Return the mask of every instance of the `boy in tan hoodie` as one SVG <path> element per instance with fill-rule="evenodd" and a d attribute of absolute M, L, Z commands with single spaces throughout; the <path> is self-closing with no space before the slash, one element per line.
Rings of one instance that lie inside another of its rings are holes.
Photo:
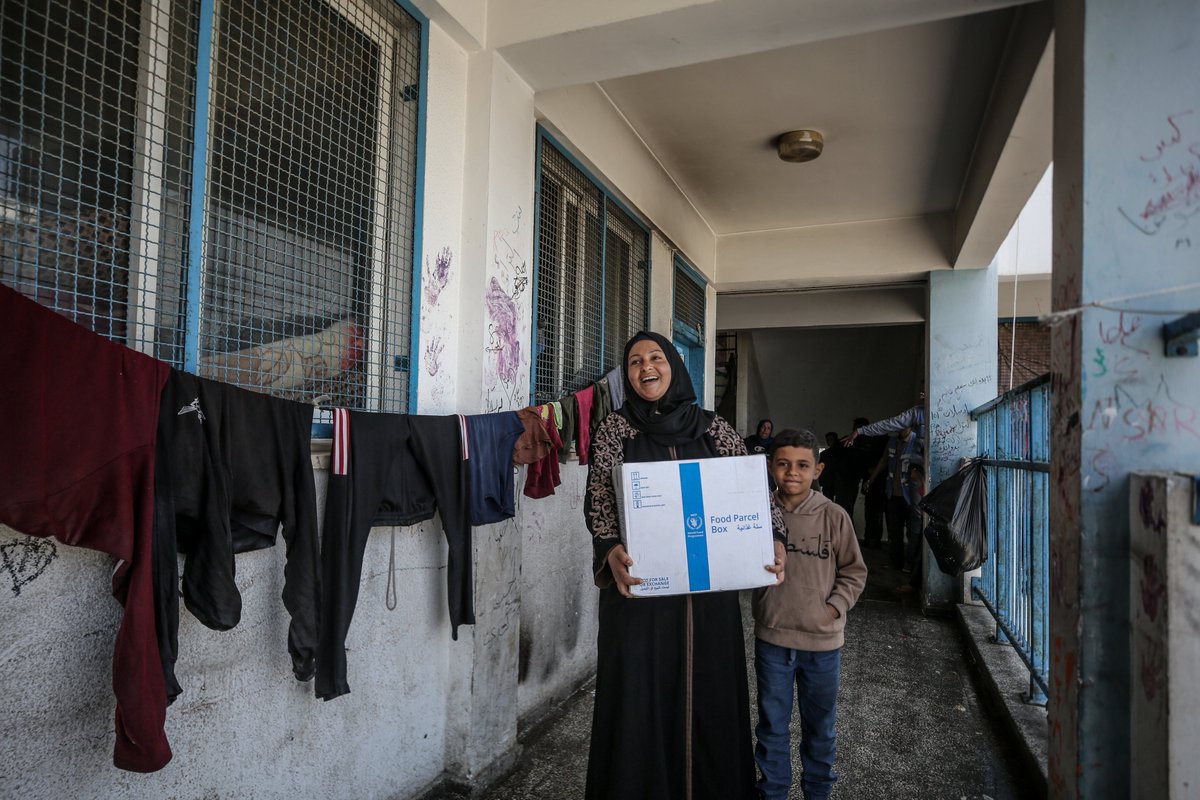
<path fill-rule="evenodd" d="M 867 572 L 851 522 L 844 510 L 811 487 L 821 471 L 816 437 L 807 430 L 786 430 L 776 434 L 769 453 L 769 468 L 777 487 L 773 501 L 782 509 L 789 533 L 785 582 L 755 592 L 753 605 L 759 718 L 755 756 L 761 775 L 757 785 L 760 797 L 770 800 L 786 800 L 792 782 L 789 727 L 793 701 L 793 684 L 797 687 L 802 734 L 800 749 L 802 768 L 801 783 L 806 800 L 827 800 L 837 776 L 834 771 L 836 702 L 840 677 L 840 656 L 847 613 L 865 587 Z"/>

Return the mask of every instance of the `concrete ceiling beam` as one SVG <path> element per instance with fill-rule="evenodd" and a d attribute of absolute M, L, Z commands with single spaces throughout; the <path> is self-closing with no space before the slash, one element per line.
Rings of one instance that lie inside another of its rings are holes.
<path fill-rule="evenodd" d="M 954 213 L 954 227 L 949 259 L 955 268 L 983 268 L 989 265 L 1048 167 L 1052 157 L 1053 83 L 1053 7 L 1046 2 L 1019 8 Z"/>

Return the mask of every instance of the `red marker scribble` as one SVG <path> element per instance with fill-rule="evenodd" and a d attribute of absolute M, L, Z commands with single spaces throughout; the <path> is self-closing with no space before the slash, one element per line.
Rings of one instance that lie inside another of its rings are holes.
<path fill-rule="evenodd" d="M 1140 585 L 1143 609 L 1151 621 L 1156 621 L 1161 598 L 1165 595 L 1166 588 L 1162 581 L 1161 574 L 1154 555 L 1147 554 L 1143 560 L 1143 574 Z"/>
<path fill-rule="evenodd" d="M 1179 119 L 1193 114 L 1195 110 L 1187 110 L 1167 116 L 1167 123 L 1172 130 L 1171 136 L 1167 139 L 1161 140 L 1156 146 L 1156 152 L 1150 156 L 1143 155 L 1140 157 L 1142 161 L 1147 162 L 1158 160 L 1163 156 L 1164 151 L 1180 143 L 1183 137 L 1183 133 L 1178 122 Z"/>

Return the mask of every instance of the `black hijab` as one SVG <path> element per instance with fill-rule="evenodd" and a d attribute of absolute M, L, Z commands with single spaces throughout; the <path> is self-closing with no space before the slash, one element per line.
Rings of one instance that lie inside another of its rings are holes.
<path fill-rule="evenodd" d="M 683 445 L 697 440 L 704 436 L 712 424 L 715 414 L 695 404 L 696 396 L 690 376 L 681 356 L 669 340 L 657 333 L 640 331 L 631 338 L 625 347 L 621 364 L 621 370 L 625 391 L 625 400 L 618 412 L 626 418 L 634 428 L 643 433 L 652 441 L 664 447 Z M 637 393 L 628 376 L 628 360 L 631 349 L 636 343 L 649 339 L 660 346 L 671 367 L 671 380 L 665 394 L 658 401 L 647 401 Z"/>

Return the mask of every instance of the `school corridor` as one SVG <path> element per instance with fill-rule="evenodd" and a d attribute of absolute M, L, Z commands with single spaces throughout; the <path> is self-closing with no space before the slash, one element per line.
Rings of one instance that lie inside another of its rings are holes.
<path fill-rule="evenodd" d="M 996 704 L 1005 695 L 1015 700 L 1025 684 L 1018 672 L 1012 682 L 996 687 L 987 684 L 955 618 L 923 615 L 911 595 L 895 591 L 908 577 L 886 566 L 885 550 L 864 550 L 871 573 L 865 593 L 851 612 L 842 660 L 842 679 L 839 702 L 837 770 L 840 776 L 832 797 L 842 800 L 988 800 L 1012 800 L 1045 796 L 1044 755 L 1040 769 L 1033 754 L 1015 739 Z M 546 718 L 521 733 L 522 757 L 510 775 L 481 797 L 485 800 L 533 800 L 582 797 L 585 783 L 594 686 L 590 682 Z M 748 597 L 742 594 L 752 703 L 754 695 L 753 636 Z M 799 719 L 793 716 L 793 798 L 800 798 L 800 765 L 795 743 L 799 734 Z M 460 796 L 444 788 L 422 800 L 453 800 Z M 1044 737 L 1044 709 L 1025 709 L 1040 721 Z M 1009 648 L 984 644 L 1001 651 Z"/>

